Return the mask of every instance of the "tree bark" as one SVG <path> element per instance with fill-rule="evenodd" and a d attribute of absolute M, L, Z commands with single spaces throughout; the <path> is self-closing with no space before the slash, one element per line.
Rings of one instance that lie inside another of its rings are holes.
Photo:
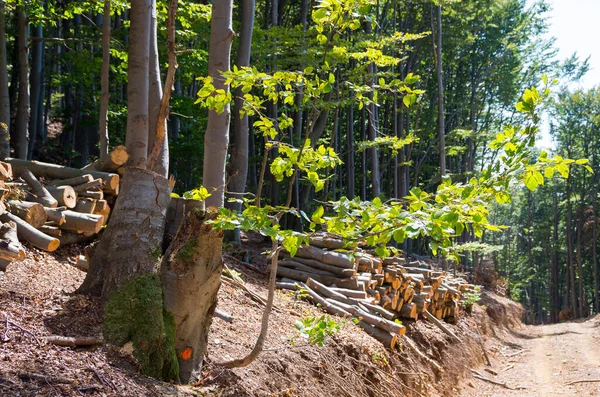
<path fill-rule="evenodd" d="M 19 89 L 16 126 L 17 131 L 16 156 L 20 159 L 27 159 L 28 154 L 30 109 L 29 84 L 28 39 L 28 18 L 21 5 L 17 7 L 18 25 L 18 49 L 19 71 Z"/>
<path fill-rule="evenodd" d="M 164 258 L 162 270 L 162 278 L 165 309 L 174 316 L 176 329 L 175 348 L 179 362 L 181 383 L 196 382 L 201 375 L 201 366 L 207 346 L 208 333 L 217 301 L 217 294 L 221 281 L 222 262 L 221 255 L 222 233 L 204 221 L 216 218 L 216 214 L 205 215 L 205 212 L 199 209 L 193 209 L 187 215 Z"/>
<path fill-rule="evenodd" d="M 0 158 L 7 158 L 10 154 L 10 106 L 9 84 L 7 58 L 5 17 L 5 0 L 0 0 Z"/>
<path fill-rule="evenodd" d="M 43 126 L 39 124 L 43 123 L 43 89 L 42 85 L 43 77 L 43 58 L 44 42 L 40 40 L 43 36 L 43 26 L 39 22 L 35 28 L 34 39 L 38 39 L 31 44 L 32 48 L 32 61 L 30 79 L 30 89 L 31 93 L 30 100 L 30 105 L 31 109 L 29 135 L 30 139 L 28 147 L 28 160 L 33 157 L 34 151 L 38 152 L 43 142 Z"/>
<path fill-rule="evenodd" d="M 208 111 L 208 121 L 204 143 L 204 151 L 203 184 L 211 194 L 206 201 L 206 206 L 223 207 L 224 202 L 225 176 L 226 161 L 229 137 L 230 105 L 226 104 L 223 112 L 219 114 L 212 110 Z M 231 44 L 235 34 L 232 28 L 232 18 L 233 0 L 223 0 L 214 3 L 212 9 L 211 29 L 209 49 L 209 75 L 213 80 L 214 89 L 222 89 L 228 92 L 230 87 L 224 84 L 224 79 L 220 73 L 230 71 L 230 60 Z"/>
<path fill-rule="evenodd" d="M 149 80 L 148 82 L 150 59 L 149 43 L 150 29 L 150 17 L 152 6 L 152 0 L 132 0 L 130 14 L 131 19 L 130 32 L 130 41 L 128 63 L 128 105 L 126 143 L 127 151 L 130 155 L 129 165 L 145 168 L 148 154 L 148 133 L 149 117 L 148 113 L 149 93 Z"/>
<path fill-rule="evenodd" d="M 160 145 L 160 151 L 156 161 L 151 165 L 147 165 L 160 175 L 168 178 L 168 140 L 166 126 L 166 117 L 159 117 L 161 110 L 161 104 L 163 96 L 163 90 L 161 81 L 157 37 L 157 29 L 156 0 L 151 0 L 152 4 L 150 19 L 149 52 L 150 50 L 149 81 L 148 116 L 149 116 L 148 133 L 148 158 L 152 158 L 151 156 L 156 138 L 157 126 L 157 122 L 161 123 L 161 131 L 163 135 Z M 171 86 L 167 87 L 169 98 L 172 85 L 171 81 Z"/>
<path fill-rule="evenodd" d="M 174 84 L 175 74 L 178 67 L 176 57 L 175 26 L 175 20 L 178 4 L 178 0 L 171 0 L 168 11 L 167 28 L 167 33 L 168 55 L 169 62 L 164 89 L 161 93 L 160 103 L 155 124 L 155 134 L 149 137 L 151 143 L 149 157 L 149 168 L 166 177 L 168 176 L 169 160 L 169 151 L 166 120 L 169 114 L 169 103 Z M 160 84 L 160 75 L 158 75 L 158 81 Z M 156 56 L 158 64 L 158 53 Z M 153 116 L 150 121 L 154 121 Z"/>
<path fill-rule="evenodd" d="M 101 95 L 99 121 L 100 153 L 100 161 L 108 161 L 109 157 L 108 110 L 110 95 L 109 87 L 110 51 L 111 22 L 110 13 L 110 0 L 104 0 L 102 35 L 102 52 L 103 56 L 102 61 L 101 78 Z"/>
<path fill-rule="evenodd" d="M 235 92 L 235 99 L 233 111 L 234 128 L 233 132 L 228 177 L 229 175 L 229 179 L 227 188 L 228 192 L 233 193 L 233 199 L 241 199 L 242 196 L 234 193 L 242 193 L 245 191 L 248 172 L 248 137 L 249 133 L 248 118 L 247 114 L 240 117 L 241 110 L 243 105 L 243 93 L 241 88 L 237 88 Z M 237 52 L 237 64 L 238 68 L 249 66 L 250 62 L 252 39 L 252 34 L 254 26 L 254 16 L 255 0 L 243 0 L 242 5 L 240 39 Z M 239 212 L 243 209 L 240 202 L 227 202 L 226 207 Z M 240 244 L 239 228 L 233 231 L 232 239 L 236 244 Z"/>
<path fill-rule="evenodd" d="M 553 195 L 554 219 L 552 239 L 552 257 L 551 280 L 551 322 L 556 323 L 559 321 L 558 314 L 560 310 L 559 291 L 559 245 L 558 234 L 559 222 L 558 203 L 557 192 L 555 191 Z"/>
<path fill-rule="evenodd" d="M 444 115 L 444 103 L 443 82 L 442 59 L 442 9 L 440 4 L 436 8 L 437 29 L 435 37 L 436 41 L 435 49 L 436 61 L 437 87 L 438 115 L 438 134 L 440 158 L 440 174 L 443 178 L 446 174 L 445 136 Z"/>

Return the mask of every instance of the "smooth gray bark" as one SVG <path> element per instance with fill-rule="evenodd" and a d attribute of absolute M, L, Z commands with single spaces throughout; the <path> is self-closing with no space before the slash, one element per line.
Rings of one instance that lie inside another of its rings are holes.
<path fill-rule="evenodd" d="M 204 145 L 203 185 L 212 194 L 206 201 L 206 206 L 222 207 L 224 203 L 225 177 L 226 160 L 229 140 L 230 105 L 226 104 L 223 112 L 219 114 L 209 109 Z M 212 78 L 215 89 L 224 89 L 227 93 L 230 87 L 225 85 L 221 72 L 230 71 L 230 60 L 231 44 L 235 34 L 232 28 L 232 18 L 233 0 L 223 0 L 214 3 L 212 8 L 211 31 L 209 49 L 209 60 L 208 64 L 209 74 Z"/>
<path fill-rule="evenodd" d="M 43 139 L 43 132 L 41 132 L 40 124 L 43 119 L 43 92 L 42 85 L 43 63 L 43 52 L 44 44 L 42 40 L 43 34 L 43 28 L 41 22 L 35 27 L 35 31 L 33 35 L 36 40 L 30 46 L 32 49 L 32 58 L 30 76 L 30 107 L 31 109 L 29 130 L 30 142 L 28 146 L 28 158 L 31 159 L 35 149 L 40 146 L 40 140 Z"/>
<path fill-rule="evenodd" d="M 235 99 L 233 111 L 234 125 L 232 140 L 229 168 L 228 192 L 233 193 L 232 197 L 236 199 L 241 199 L 241 195 L 235 193 L 244 193 L 248 174 L 249 147 L 248 149 L 249 135 L 248 115 L 239 116 L 243 105 L 243 93 L 241 87 L 235 90 Z M 241 29 L 239 36 L 240 40 L 239 42 L 236 62 L 238 67 L 249 66 L 250 61 L 252 38 L 252 33 L 254 26 L 254 16 L 255 0 L 242 0 Z M 240 202 L 227 202 L 226 206 L 231 209 L 241 212 L 242 206 Z M 240 237 L 238 228 L 231 235 L 234 242 L 239 243 Z"/>
<path fill-rule="evenodd" d="M 435 50 L 436 56 L 437 91 L 438 103 L 438 131 L 440 160 L 440 174 L 443 178 L 446 174 L 445 136 L 444 115 L 444 103 L 443 82 L 442 59 L 442 21 L 441 17 L 442 12 L 441 5 L 436 7 L 437 13 L 437 19 L 436 46 Z"/>
<path fill-rule="evenodd" d="M 151 0 L 132 0 L 130 13 L 131 21 L 129 36 L 128 79 L 127 93 L 128 99 L 128 109 L 126 143 L 127 150 L 130 155 L 129 165 L 145 168 L 148 154 L 148 128 L 149 118 L 148 114 L 149 86 L 148 80 L 150 59 L 149 54 L 150 16 L 152 5 Z"/>
<path fill-rule="evenodd" d="M 110 48 L 110 37 L 111 33 L 110 14 L 110 0 L 104 0 L 102 34 L 102 52 L 103 56 L 101 74 L 101 96 L 99 122 L 100 152 L 100 157 L 101 161 L 107 161 L 109 157 L 108 147 L 109 149 L 108 118 L 108 108 L 110 96 L 109 87 Z"/>
<path fill-rule="evenodd" d="M 5 1 L 1 0 L 0 3 L 0 158 L 4 158 L 10 156 L 10 107 L 9 84 L 7 65 L 6 33 L 5 28 Z"/>
<path fill-rule="evenodd" d="M 149 46 L 150 54 L 149 77 L 149 88 L 148 111 L 149 118 L 148 133 L 148 154 L 149 158 L 152 150 L 155 139 L 157 123 L 163 91 L 161 80 L 158 49 L 157 34 L 156 0 L 152 0 L 152 9 L 150 19 L 150 27 Z M 164 120 L 165 135 L 158 158 L 153 167 L 153 170 L 164 177 L 168 177 L 168 168 L 169 164 L 168 151 L 168 137 L 166 123 Z"/>
<path fill-rule="evenodd" d="M 28 19 L 26 14 L 21 7 L 17 7 L 18 29 L 18 37 L 17 41 L 18 49 L 19 73 L 19 91 L 17 109 L 16 130 L 17 128 L 16 157 L 22 159 L 27 159 L 28 154 L 29 132 L 30 107 L 29 74 L 28 47 Z"/>

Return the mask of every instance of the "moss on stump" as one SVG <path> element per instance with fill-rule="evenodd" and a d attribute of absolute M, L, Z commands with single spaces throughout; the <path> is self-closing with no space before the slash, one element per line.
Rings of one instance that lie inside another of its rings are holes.
<path fill-rule="evenodd" d="M 146 375 L 167 381 L 179 379 L 179 365 L 174 347 L 176 330 L 172 315 L 163 309 L 163 293 L 160 279 L 157 274 L 147 274 L 132 278 L 111 294 L 105 308 L 105 316 L 103 324 L 103 333 L 106 340 L 110 343 L 121 346 L 131 341 L 134 347 L 134 355 L 141 367 L 142 372 Z"/>

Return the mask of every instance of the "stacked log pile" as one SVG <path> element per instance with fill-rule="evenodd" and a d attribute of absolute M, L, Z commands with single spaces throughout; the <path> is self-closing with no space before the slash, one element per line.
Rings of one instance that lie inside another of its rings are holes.
<path fill-rule="evenodd" d="M 293 257 L 286 250 L 279 254 L 277 275 L 282 279 L 277 286 L 281 288 L 295 290 L 302 288 L 307 291 L 309 299 L 331 313 L 361 318 L 360 326 L 388 347 L 394 347 L 397 337 L 403 335 L 405 328 L 395 320 L 426 318 L 441 326 L 440 320 L 451 320 L 459 314 L 461 300 L 464 293 L 474 291 L 476 287 L 459 278 L 454 278 L 445 272 L 424 268 L 419 260 L 407 263 L 406 258 L 396 256 L 381 259 L 371 252 L 358 248 L 347 248 L 341 239 L 328 235 L 316 235 L 310 239 L 310 245 L 300 247 Z"/>
<path fill-rule="evenodd" d="M 19 240 L 25 240 L 37 248 L 52 252 L 62 245 L 88 240 L 98 233 L 107 222 L 113 204 L 119 193 L 119 175 L 111 172 L 98 171 L 90 168 L 78 169 L 40 162 L 8 158 L 0 163 L 0 242 L 0 256 L 4 263 L 24 259 L 24 250 Z M 127 161 L 126 157 L 113 156 L 119 162 Z M 116 164 L 111 162 L 112 168 Z M 117 152 L 121 153 L 118 147 Z"/>

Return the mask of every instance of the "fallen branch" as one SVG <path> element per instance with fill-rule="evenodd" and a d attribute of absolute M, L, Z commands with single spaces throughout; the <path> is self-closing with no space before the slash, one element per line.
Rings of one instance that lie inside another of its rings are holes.
<path fill-rule="evenodd" d="M 214 314 L 215 317 L 219 318 L 224 321 L 230 323 L 232 323 L 234 319 L 234 317 L 230 314 L 217 308 L 216 307 Z"/>
<path fill-rule="evenodd" d="M 51 376 L 33 373 L 23 372 L 25 373 L 18 373 L 18 377 L 23 380 L 32 380 L 43 381 L 48 383 L 69 384 L 73 384 L 76 379 Z"/>
<path fill-rule="evenodd" d="M 94 337 L 70 337 L 54 335 L 52 336 L 44 337 L 44 340 L 49 343 L 60 346 L 71 347 L 92 346 L 101 343 L 102 339 Z"/>
<path fill-rule="evenodd" d="M 596 383 L 600 382 L 600 379 L 580 379 L 582 380 L 577 380 L 566 383 L 564 384 L 567 386 L 568 386 L 579 383 Z"/>
<path fill-rule="evenodd" d="M 28 335 L 35 340 L 38 346 L 40 347 L 42 346 L 39 340 L 35 334 L 12 321 L 8 319 L 8 316 L 6 320 L 7 324 L 14 327 L 18 329 L 22 332 Z M 8 325 L 7 327 L 8 330 Z"/>
<path fill-rule="evenodd" d="M 453 332 L 447 327 L 443 324 L 434 316 L 426 310 L 424 310 L 423 313 L 424 317 L 428 320 L 435 325 L 445 333 L 451 337 L 455 342 L 460 343 L 461 343 L 461 339 Z"/>

